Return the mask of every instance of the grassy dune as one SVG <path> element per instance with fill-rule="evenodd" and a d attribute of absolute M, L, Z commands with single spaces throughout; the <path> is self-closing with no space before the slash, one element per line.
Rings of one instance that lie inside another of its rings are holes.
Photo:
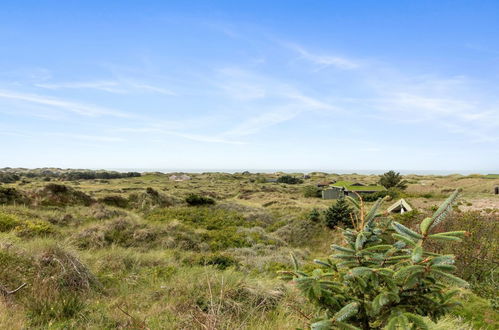
<path fill-rule="evenodd" d="M 310 220 L 309 215 L 313 208 L 323 212 L 334 202 L 304 196 L 304 187 L 326 180 L 343 180 L 376 183 L 378 176 L 314 174 L 302 184 L 292 185 L 263 182 L 274 175 L 208 173 L 192 175 L 192 180 L 180 182 L 170 181 L 167 174 L 151 173 L 138 177 L 118 179 L 49 182 L 34 178 L 0 186 L 4 188 L 14 188 L 26 197 L 0 205 L 0 284 L 11 291 L 26 282 L 18 292 L 0 298 L 0 326 L 6 329 L 39 328 L 64 329 L 113 329 L 117 328 L 154 329 L 287 329 L 306 328 L 314 310 L 292 284 L 278 279 L 276 271 L 292 268 L 289 257 L 292 252 L 305 269 L 311 268 L 313 259 L 328 256 L 330 243 L 341 243 L 340 231 L 327 229 L 322 223 Z M 406 176 L 410 186 L 401 195 L 419 210 L 401 218 L 408 224 L 432 210 L 450 190 L 461 186 L 463 193 L 456 209 L 457 215 L 476 209 L 483 213 L 478 220 L 494 224 L 499 218 L 499 197 L 490 194 L 499 180 L 474 176 Z M 434 329 L 492 329 L 498 326 L 497 302 L 493 298 L 494 284 L 487 284 L 462 293 L 463 307 L 441 321 Z M 188 206 L 184 199 L 191 193 L 213 198 L 217 204 L 209 206 Z M 65 185 L 66 189 L 47 186 L 54 183 Z M 488 232 L 497 233 L 497 226 L 489 226 Z M 490 253 L 482 258 L 487 262 Z"/>

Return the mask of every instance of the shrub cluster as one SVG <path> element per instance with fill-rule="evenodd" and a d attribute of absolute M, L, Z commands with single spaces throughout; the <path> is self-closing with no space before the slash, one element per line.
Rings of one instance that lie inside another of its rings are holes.
<path fill-rule="evenodd" d="M 139 177 L 142 175 L 137 172 L 130 172 L 124 173 L 112 171 L 72 171 L 61 175 L 64 180 L 80 180 L 103 179 L 115 179 L 122 178 Z"/>
<path fill-rule="evenodd" d="M 94 201 L 91 197 L 83 192 L 77 190 L 71 187 L 64 185 L 60 184 L 50 183 L 34 193 L 34 197 L 38 200 L 41 205 L 54 206 L 82 205 L 87 206 L 91 205 Z"/>
<path fill-rule="evenodd" d="M 351 216 L 352 218 L 353 209 L 349 205 L 346 199 L 340 199 L 325 211 L 324 218 L 325 224 L 328 228 L 333 229 L 339 226 L 348 227 L 352 227 L 352 223 Z"/>
<path fill-rule="evenodd" d="M 104 204 L 111 206 L 113 206 L 122 208 L 126 208 L 128 205 L 128 199 L 118 195 L 110 195 L 100 198 L 98 201 Z"/>
<path fill-rule="evenodd" d="M 19 180 L 20 180 L 20 176 L 14 173 L 10 173 L 0 172 L 0 183 L 13 183 Z"/>
<path fill-rule="evenodd" d="M 319 188 L 315 186 L 311 185 L 307 186 L 306 185 L 303 189 L 303 193 L 304 197 L 310 198 L 312 197 L 316 197 L 320 198 L 322 195 L 322 190 Z"/>
<path fill-rule="evenodd" d="M 303 183 L 303 180 L 292 176 L 290 175 L 286 175 L 279 177 L 277 180 L 278 183 L 293 184 L 298 184 Z"/>
<path fill-rule="evenodd" d="M 191 195 L 187 196 L 185 200 L 187 204 L 192 206 L 207 205 L 211 205 L 215 204 L 215 200 L 209 197 L 197 195 L 198 194 L 189 194 Z"/>
<path fill-rule="evenodd" d="M 23 193 L 15 188 L 11 187 L 4 187 L 0 186 L 0 204 L 25 204 L 30 202 L 29 198 Z"/>

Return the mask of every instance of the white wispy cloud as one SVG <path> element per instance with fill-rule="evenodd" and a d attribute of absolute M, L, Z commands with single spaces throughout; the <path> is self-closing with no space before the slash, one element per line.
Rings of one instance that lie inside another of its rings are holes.
<path fill-rule="evenodd" d="M 177 130 L 165 129 L 155 126 L 149 127 L 139 127 L 121 128 L 116 130 L 122 132 L 131 133 L 150 134 L 174 136 L 194 141 L 201 142 L 211 143 L 234 144 L 245 144 L 245 142 L 227 138 L 221 135 L 216 135 L 199 134 L 180 131 Z M 160 141 L 162 140 L 156 139 L 154 141 Z"/>
<path fill-rule="evenodd" d="M 41 88 L 54 90 L 65 89 L 92 89 L 114 93 L 125 93 L 126 91 L 125 89 L 121 88 L 119 83 L 115 81 L 88 81 L 84 82 L 70 82 L 48 83 L 39 83 L 34 85 Z"/>
<path fill-rule="evenodd" d="M 360 65 L 358 62 L 351 59 L 339 56 L 324 54 L 318 54 L 309 50 L 302 46 L 294 43 L 284 43 L 285 46 L 299 54 L 302 59 L 309 61 L 318 66 L 320 69 L 330 67 L 332 66 L 341 69 L 357 69 Z"/>
<path fill-rule="evenodd" d="M 263 113 L 245 120 L 239 124 L 227 131 L 222 134 L 225 136 L 246 136 L 255 134 L 266 128 L 291 120 L 298 116 L 298 115 L 304 111 L 297 109 L 292 109 L 290 107 L 277 110 L 275 110 Z"/>
<path fill-rule="evenodd" d="M 5 90 L 0 90 L 0 98 L 7 99 L 52 107 L 60 109 L 85 116 L 110 116 L 128 118 L 133 117 L 133 115 L 104 107 L 80 103 L 78 102 L 70 101 L 58 98 L 50 97 L 34 94 L 20 93 L 15 91 Z"/>
<path fill-rule="evenodd" d="M 298 116 L 305 112 L 317 110 L 328 111 L 340 111 L 340 109 L 318 98 L 307 95 L 296 86 L 280 79 L 245 69 L 231 67 L 218 70 L 219 76 L 215 78 L 213 84 L 224 92 L 227 97 L 236 99 L 244 102 L 244 106 L 236 112 L 237 117 L 235 125 L 221 134 L 222 136 L 233 137 L 237 136 L 239 137 L 253 135 L 258 133 L 264 129 L 295 119 Z M 242 113 L 242 109 L 246 109 L 250 116 Z"/>
<path fill-rule="evenodd" d="M 148 92 L 166 95 L 175 95 L 175 93 L 169 89 L 129 79 L 122 79 L 118 80 L 108 80 L 86 81 L 64 82 L 48 82 L 35 84 L 36 87 L 53 90 L 68 89 L 90 89 L 112 93 L 123 94 L 140 91 L 143 92 Z"/>
<path fill-rule="evenodd" d="M 45 133 L 45 135 L 59 137 L 63 138 L 67 138 L 85 141 L 102 142 L 121 142 L 125 141 L 125 139 L 120 137 L 112 136 L 93 135 L 77 134 L 63 133 L 52 132 L 48 133 Z"/>

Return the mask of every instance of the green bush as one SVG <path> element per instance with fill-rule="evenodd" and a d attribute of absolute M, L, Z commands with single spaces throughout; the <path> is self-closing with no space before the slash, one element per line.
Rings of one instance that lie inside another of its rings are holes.
<path fill-rule="evenodd" d="M 128 200 L 128 205 L 133 208 L 145 210 L 153 209 L 157 207 L 164 207 L 171 206 L 175 204 L 175 200 L 169 196 L 160 193 L 152 188 L 148 188 L 143 192 L 130 194 Z"/>
<path fill-rule="evenodd" d="M 207 205 L 211 205 L 215 204 L 215 200 L 209 197 L 202 196 L 195 194 L 189 194 L 191 195 L 187 196 L 185 200 L 188 205 L 193 206 Z"/>
<path fill-rule="evenodd" d="M 362 194 L 362 197 L 363 201 L 368 202 L 374 202 L 380 198 L 385 198 L 383 197 L 389 196 L 393 199 L 398 198 L 400 195 L 400 189 L 392 187 L 386 190 L 368 194 Z"/>
<path fill-rule="evenodd" d="M 389 171 L 380 176 L 379 183 L 381 185 L 388 189 L 391 188 L 398 188 L 404 190 L 407 186 L 407 181 L 403 180 L 403 176 L 398 173 L 394 171 Z"/>
<path fill-rule="evenodd" d="M 12 187 L 4 187 L 0 186 L 0 204 L 24 204 L 29 203 L 29 198 L 28 198 L 20 191 Z"/>
<path fill-rule="evenodd" d="M 77 205 L 90 206 L 94 201 L 91 197 L 83 192 L 73 189 L 75 188 L 59 184 L 51 183 L 36 192 L 35 195 L 40 201 L 40 205 L 51 206 L 68 206 Z"/>
<path fill-rule="evenodd" d="M 44 221 L 24 221 L 19 225 L 14 228 L 14 232 L 15 232 L 17 236 L 23 237 L 27 237 L 44 236 L 52 234 L 55 232 L 54 228 L 48 223 Z"/>
<path fill-rule="evenodd" d="M 319 222 L 321 218 L 321 213 L 315 208 L 309 213 L 308 218 L 309 220 L 313 222 Z"/>
<path fill-rule="evenodd" d="M 318 198 L 322 197 L 322 190 L 319 188 L 315 186 L 311 185 L 307 186 L 306 185 L 303 189 L 303 193 L 304 197 L 311 198 L 316 197 L 314 198 Z"/>
<path fill-rule="evenodd" d="M 277 180 L 278 183 L 293 184 L 298 184 L 303 183 L 303 180 L 289 175 L 286 175 L 279 177 Z"/>
<path fill-rule="evenodd" d="M 347 201 L 344 199 L 339 199 L 337 202 L 327 209 L 324 215 L 324 219 L 325 223 L 328 228 L 333 229 L 339 226 L 352 227 L 352 222 L 351 217 L 354 210 L 349 206 Z"/>
<path fill-rule="evenodd" d="M 385 219 L 390 226 L 386 227 L 379 226 L 378 210 L 382 202 L 382 198 L 367 212 L 361 205 L 354 229 L 343 230 L 343 235 L 346 242 L 346 246 L 332 245 L 336 253 L 329 259 L 324 261 L 315 261 L 321 266 L 310 272 L 302 272 L 294 258 L 295 271 L 284 272 L 284 278 L 293 280 L 306 297 L 317 306 L 317 314 L 311 329 L 377 329 L 385 327 L 389 329 L 428 329 L 422 316 L 428 316 L 435 322 L 455 307 L 457 303 L 453 298 L 458 292 L 449 285 L 468 286 L 465 281 L 451 274 L 455 269 L 453 255 L 441 255 L 424 249 L 426 241 L 460 241 L 466 232 L 458 231 L 435 233 L 435 227 L 445 219 L 452 209 L 451 205 L 457 197 L 457 190 L 439 208 L 432 217 L 426 218 L 421 222 L 418 232 L 412 230 L 397 222 Z M 384 240 L 383 236 L 391 232 L 395 242 Z"/>
<path fill-rule="evenodd" d="M 98 201 L 102 203 L 107 205 L 112 206 L 123 208 L 126 208 L 128 205 L 128 199 L 118 195 L 110 195 L 99 199 Z"/>
<path fill-rule="evenodd" d="M 11 230 L 20 225 L 21 225 L 22 222 L 14 216 L 0 212 L 0 232 L 6 232 Z"/>

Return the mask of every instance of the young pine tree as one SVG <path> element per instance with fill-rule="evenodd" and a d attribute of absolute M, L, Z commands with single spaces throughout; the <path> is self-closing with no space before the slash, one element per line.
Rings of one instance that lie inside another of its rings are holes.
<path fill-rule="evenodd" d="M 381 185 L 388 189 L 390 188 L 394 188 L 403 189 L 407 188 L 407 181 L 402 179 L 404 178 L 399 173 L 392 170 L 388 172 L 387 172 L 380 176 L 379 183 Z"/>
<path fill-rule="evenodd" d="M 430 240 L 445 241 L 459 241 L 466 232 L 460 231 L 433 233 L 434 228 L 445 219 L 458 195 L 457 190 L 444 202 L 432 216 L 423 220 L 416 232 L 399 223 L 380 217 L 377 211 L 383 201 L 379 199 L 367 213 L 361 200 L 359 204 L 359 211 L 354 220 L 354 228 L 343 230 L 345 246 L 333 245 L 334 254 L 326 261 L 314 261 L 321 266 L 310 273 L 301 272 L 294 257 L 295 271 L 283 272 L 285 278 L 292 279 L 305 296 L 317 306 L 316 320 L 311 324 L 311 328 L 316 330 L 337 329 L 428 329 L 422 317 L 427 316 L 435 322 L 458 303 L 451 298 L 458 292 L 452 286 L 468 286 L 465 281 L 451 274 L 455 269 L 453 255 L 441 255 L 424 250 L 425 242 Z"/>
<path fill-rule="evenodd" d="M 345 199 L 340 199 L 325 211 L 324 218 L 325 223 L 328 228 L 333 229 L 339 225 L 347 227 L 352 227 L 352 219 L 353 213 L 352 215 L 353 210 Z"/>

